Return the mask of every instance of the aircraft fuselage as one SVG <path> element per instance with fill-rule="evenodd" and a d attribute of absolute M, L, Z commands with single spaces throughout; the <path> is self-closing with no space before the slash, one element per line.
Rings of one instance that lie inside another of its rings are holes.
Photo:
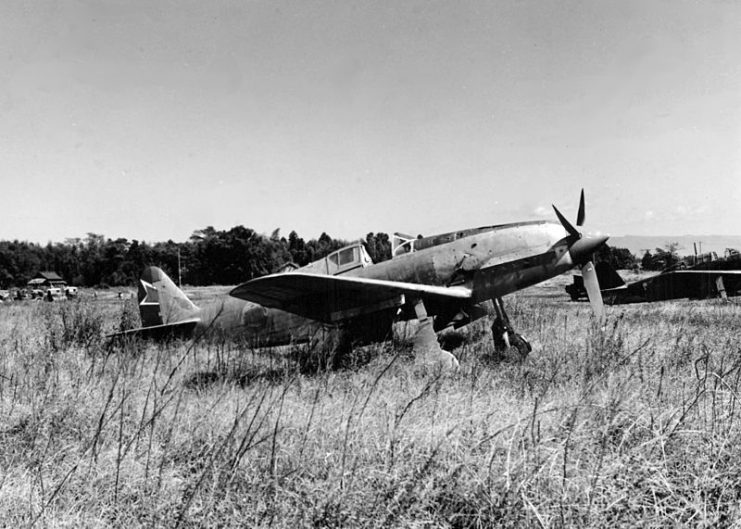
<path fill-rule="evenodd" d="M 472 315 L 472 306 L 493 298 L 500 297 L 543 281 L 567 271 L 574 266 L 567 242 L 568 234 L 560 224 L 543 221 L 534 221 L 465 230 L 417 239 L 411 252 L 396 256 L 391 260 L 352 269 L 342 275 L 441 286 L 464 285 L 473 291 L 473 299 L 453 305 L 449 303 L 431 304 L 426 308 L 429 314 L 439 316 L 436 327 L 443 327 L 461 309 Z M 237 332 L 246 339 L 253 339 L 260 345 L 276 345 L 309 340 L 327 325 L 291 313 L 232 298 L 202 309 L 200 328 L 209 327 L 231 333 Z M 379 335 L 378 330 L 372 329 L 364 336 L 371 326 L 360 321 L 352 333 L 363 341 L 374 341 Z M 380 321 L 389 326 L 394 316 L 406 319 L 414 318 L 414 314 L 410 309 L 397 314 L 395 310 Z"/>
<path fill-rule="evenodd" d="M 453 232 L 417 240 L 414 251 L 368 267 L 352 270 L 347 274 L 361 277 L 445 286 L 451 286 L 463 284 L 473 289 L 475 300 L 480 301 L 502 296 L 558 275 L 574 266 L 568 255 L 567 234 L 559 224 L 542 221 L 535 221 Z"/>

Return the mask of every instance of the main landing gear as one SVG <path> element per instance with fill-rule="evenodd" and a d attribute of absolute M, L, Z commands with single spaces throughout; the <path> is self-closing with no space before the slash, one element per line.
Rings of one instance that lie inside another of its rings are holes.
<path fill-rule="evenodd" d="M 523 361 L 532 350 L 530 343 L 520 334 L 515 332 L 504 309 L 503 298 L 493 298 L 493 302 L 496 314 L 496 317 L 492 325 L 492 332 L 496 358 L 500 360 L 509 359 L 517 361 Z"/>
<path fill-rule="evenodd" d="M 428 316 L 425 306 L 422 300 L 417 300 L 415 304 L 415 311 L 419 324 L 414 338 L 413 347 L 413 353 L 417 364 L 440 369 L 453 371 L 459 368 L 459 362 L 451 353 L 442 349 L 439 344 L 435 333 L 433 329 L 433 321 L 432 317 Z"/>

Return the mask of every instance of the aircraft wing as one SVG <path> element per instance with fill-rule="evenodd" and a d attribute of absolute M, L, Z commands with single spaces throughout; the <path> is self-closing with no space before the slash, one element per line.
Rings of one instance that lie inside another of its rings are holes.
<path fill-rule="evenodd" d="M 448 287 L 347 276 L 319 275 L 293 272 L 286 274 L 276 274 L 258 278 L 238 286 L 230 292 L 232 296 L 262 305 L 266 307 L 279 309 L 312 319 L 328 323 L 333 323 L 365 314 L 404 305 L 407 297 L 420 298 L 425 301 L 438 302 L 463 301 L 470 300 L 472 296 L 471 290 L 463 286 Z"/>
<path fill-rule="evenodd" d="M 629 284 L 625 290 L 616 298 L 615 303 L 623 303 L 688 298 L 706 298 L 724 294 L 729 295 L 737 295 L 741 290 L 741 270 L 678 270 L 660 274 Z"/>

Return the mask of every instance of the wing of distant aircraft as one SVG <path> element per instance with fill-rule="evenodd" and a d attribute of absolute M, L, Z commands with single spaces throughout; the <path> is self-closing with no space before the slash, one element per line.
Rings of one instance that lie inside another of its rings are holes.
<path fill-rule="evenodd" d="M 715 270 L 697 269 L 669 271 L 630 283 L 625 283 L 607 263 L 598 263 L 599 284 L 609 286 L 601 291 L 606 304 L 619 304 L 647 302 L 686 298 L 699 299 L 733 296 L 741 294 L 741 270 Z M 575 276 L 573 284 L 565 288 L 574 300 L 586 295 L 580 276 Z"/>
<path fill-rule="evenodd" d="M 268 307 L 282 310 L 327 323 L 334 323 L 381 310 L 400 307 L 405 304 L 407 297 L 433 302 L 460 301 L 472 299 L 472 290 L 462 286 L 447 287 L 349 276 L 318 275 L 302 273 L 290 273 L 265 276 L 241 285 L 231 291 L 230 295 Z"/>
<path fill-rule="evenodd" d="M 712 297 L 723 297 L 737 295 L 741 289 L 741 271 L 693 270 L 677 270 L 660 274 L 628 284 L 624 290 L 616 295 L 613 303 L 624 303 L 648 301 L 655 301 L 686 298 L 701 299 Z"/>

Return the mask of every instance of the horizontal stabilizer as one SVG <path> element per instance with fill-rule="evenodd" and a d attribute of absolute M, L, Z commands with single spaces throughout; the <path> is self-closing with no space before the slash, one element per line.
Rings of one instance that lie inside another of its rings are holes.
<path fill-rule="evenodd" d="M 174 323 L 144 327 L 123 331 L 109 335 L 108 338 L 117 340 L 135 337 L 145 339 L 162 340 L 176 338 L 191 338 L 195 331 L 197 325 L 200 321 L 200 318 L 191 320 Z"/>

